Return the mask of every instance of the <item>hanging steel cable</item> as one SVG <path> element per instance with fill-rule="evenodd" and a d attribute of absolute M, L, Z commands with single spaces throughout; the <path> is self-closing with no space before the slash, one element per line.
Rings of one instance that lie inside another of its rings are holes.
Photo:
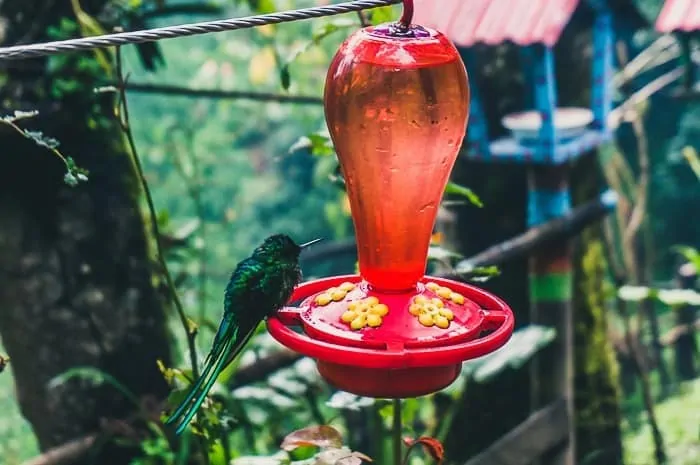
<path fill-rule="evenodd" d="M 217 32 L 251 28 L 264 25 L 281 23 L 335 15 L 401 3 L 403 0 L 356 0 L 350 2 L 253 16 L 164 27 L 145 30 L 125 32 L 42 43 L 7 47 L 0 47 L 0 60 L 16 60 L 106 47 L 157 41 L 165 39 L 198 35 Z"/>

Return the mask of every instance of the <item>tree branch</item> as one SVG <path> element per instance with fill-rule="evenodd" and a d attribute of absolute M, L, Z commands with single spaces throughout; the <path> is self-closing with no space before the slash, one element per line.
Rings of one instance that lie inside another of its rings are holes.
<path fill-rule="evenodd" d="M 66 465 L 75 461 L 81 457 L 93 446 L 97 439 L 98 434 L 94 433 L 75 439 L 64 444 L 48 450 L 40 455 L 24 462 L 22 465 Z"/>
<path fill-rule="evenodd" d="M 570 238 L 575 236 L 589 225 L 602 218 L 615 208 L 617 197 L 615 191 L 606 191 L 596 199 L 574 209 L 568 214 L 531 229 L 513 238 L 491 247 L 469 258 L 462 260 L 456 265 L 454 269 L 467 269 L 487 265 L 496 265 L 527 256 L 539 248 L 551 242 Z M 338 241 L 320 245 L 305 253 L 303 258 L 306 262 L 330 258 L 355 252 L 356 246 L 354 238 L 349 238 Z M 457 273 L 443 273 L 436 276 L 448 277 L 452 279 L 464 279 Z"/>
<path fill-rule="evenodd" d="M 574 209 L 564 216 L 550 221 L 540 226 L 530 229 L 524 233 L 485 250 L 471 257 L 461 261 L 455 266 L 456 271 L 487 265 L 496 265 L 509 261 L 527 256 L 543 246 L 552 242 L 570 238 L 577 235 L 588 226 L 602 218 L 615 208 L 617 197 L 614 191 L 606 191 L 597 198 Z M 449 276 L 457 278 L 459 276 Z"/>
<path fill-rule="evenodd" d="M 256 360 L 240 368 L 232 378 L 229 387 L 234 389 L 260 381 L 264 380 L 273 373 L 279 370 L 288 367 L 305 356 L 287 349 L 282 349 L 264 358 Z"/>
<path fill-rule="evenodd" d="M 148 93 L 196 98 L 229 99 L 264 101 L 310 105 L 323 105 L 323 99 L 315 96 L 289 95 L 262 92 L 244 91 L 229 91 L 214 89 L 193 89 L 184 87 L 165 84 L 133 83 L 127 83 L 125 87 L 127 91 L 133 92 Z M 115 87 L 119 85 L 114 83 Z"/>

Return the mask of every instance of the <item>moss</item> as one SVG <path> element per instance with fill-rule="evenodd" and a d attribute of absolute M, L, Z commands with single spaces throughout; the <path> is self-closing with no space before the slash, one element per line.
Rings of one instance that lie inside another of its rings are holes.
<path fill-rule="evenodd" d="M 605 279 L 607 271 L 601 228 L 597 225 L 587 228 L 577 241 L 574 257 L 574 303 L 575 385 L 575 410 L 577 462 L 582 463 L 612 465 L 622 463 L 620 398 L 618 367 L 612 346 L 608 338 L 605 298 L 608 286 Z M 581 201 L 593 198 L 598 192 L 596 157 L 589 154 L 578 169 L 587 174 L 573 178 L 580 181 L 574 192 Z"/>

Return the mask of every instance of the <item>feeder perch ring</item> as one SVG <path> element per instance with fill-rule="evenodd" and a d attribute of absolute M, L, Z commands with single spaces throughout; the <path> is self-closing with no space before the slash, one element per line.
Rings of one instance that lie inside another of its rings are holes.
<path fill-rule="evenodd" d="M 514 318 L 511 310 L 502 300 L 477 287 L 440 278 L 425 277 L 412 292 L 384 294 L 371 290 L 359 275 L 345 275 L 306 282 L 296 288 L 290 302 L 300 302 L 298 307 L 286 307 L 267 319 L 267 329 L 273 337 L 287 347 L 315 359 L 320 373 L 331 384 L 341 389 L 360 395 L 386 398 L 413 397 L 432 393 L 452 383 L 459 374 L 462 362 L 482 356 L 497 350 L 509 340 L 514 327 Z M 429 282 L 456 290 L 465 297 L 463 305 L 454 306 L 454 318 L 449 329 L 423 327 L 406 309 L 417 295 L 432 294 L 425 284 Z M 388 303 L 389 311 L 380 327 L 365 327 L 359 330 L 352 330 L 342 323 L 339 317 L 350 303 L 371 296 Z M 327 306 L 315 305 L 314 298 L 330 288 L 335 288 L 344 283 L 352 283 L 357 287 L 342 300 Z M 295 331 L 292 327 L 300 327 L 302 332 Z M 484 331 L 491 332 L 482 337 Z"/>

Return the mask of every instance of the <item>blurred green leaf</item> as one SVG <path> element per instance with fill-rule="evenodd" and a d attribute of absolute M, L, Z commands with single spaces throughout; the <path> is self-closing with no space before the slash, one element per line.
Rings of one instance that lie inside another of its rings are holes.
<path fill-rule="evenodd" d="M 625 301 L 636 302 L 642 301 L 650 298 L 654 297 L 655 292 L 651 288 L 643 286 L 634 286 L 624 285 L 618 289 L 617 293 L 619 298 Z"/>
<path fill-rule="evenodd" d="M 458 266 L 455 268 L 455 272 L 462 278 L 474 282 L 485 282 L 494 277 L 498 276 L 502 273 L 498 267 L 494 265 L 488 266 L 470 267 L 467 265 Z"/>
<path fill-rule="evenodd" d="M 476 193 L 468 187 L 462 186 L 452 182 L 448 182 L 445 189 L 445 194 L 452 194 L 461 196 L 467 199 L 471 203 L 477 207 L 482 208 L 483 204 L 481 200 Z"/>
<path fill-rule="evenodd" d="M 428 251 L 428 260 L 434 260 L 451 267 L 452 259 L 458 260 L 464 257 L 463 256 L 455 252 L 446 249 L 440 246 L 434 245 L 430 245 Z"/>
<path fill-rule="evenodd" d="M 231 465 L 282 465 L 290 463 L 288 456 L 285 452 L 279 452 L 272 455 L 266 456 L 244 456 L 238 457 L 232 460 Z"/>
<path fill-rule="evenodd" d="M 690 289 L 670 289 L 668 290 L 659 290 L 655 296 L 658 300 L 666 305 L 672 306 L 685 305 L 690 305 L 695 306 L 700 305 L 700 294 L 694 290 Z"/>
<path fill-rule="evenodd" d="M 250 7 L 253 11 L 259 14 L 266 14 L 273 13 L 277 11 L 277 7 L 274 0 L 247 0 Z"/>
<path fill-rule="evenodd" d="M 672 250 L 678 253 L 682 256 L 695 267 L 695 269 L 700 271 L 700 251 L 693 247 L 684 245 L 673 246 Z"/>
<path fill-rule="evenodd" d="M 302 446 L 315 446 L 321 448 L 340 448 L 343 443 L 342 437 L 336 429 L 330 426 L 324 425 L 312 426 L 295 431 L 285 436 L 280 448 L 286 451 L 290 451 Z"/>
<path fill-rule="evenodd" d="M 377 25 L 385 23 L 392 22 L 398 19 L 395 9 L 391 6 L 386 6 L 373 9 L 369 12 L 371 17 L 371 21 L 373 25 Z"/>
<path fill-rule="evenodd" d="M 518 369 L 530 360 L 540 351 L 554 341 L 556 334 L 555 329 L 536 325 L 529 325 L 515 331 L 509 341 L 497 351 L 475 360 L 464 362 L 462 373 L 480 384 L 491 380 L 507 369 Z"/>
<path fill-rule="evenodd" d="M 346 410 L 357 411 L 375 404 L 375 399 L 367 397 L 358 396 L 354 394 L 343 391 L 336 391 L 325 404 L 330 407 L 341 410 Z"/>
<path fill-rule="evenodd" d="M 330 448 L 322 451 L 317 454 L 315 460 L 313 461 L 313 465 L 360 465 L 363 461 L 372 462 L 371 458 L 361 453 L 352 451 L 346 447 L 340 447 L 336 448 Z"/>
<path fill-rule="evenodd" d="M 271 405 L 279 409 L 286 409 L 294 407 L 297 403 L 296 401 L 287 396 L 283 395 L 268 387 L 252 386 L 244 386 L 233 391 L 232 396 L 236 399 L 244 401 L 256 401 Z"/>

